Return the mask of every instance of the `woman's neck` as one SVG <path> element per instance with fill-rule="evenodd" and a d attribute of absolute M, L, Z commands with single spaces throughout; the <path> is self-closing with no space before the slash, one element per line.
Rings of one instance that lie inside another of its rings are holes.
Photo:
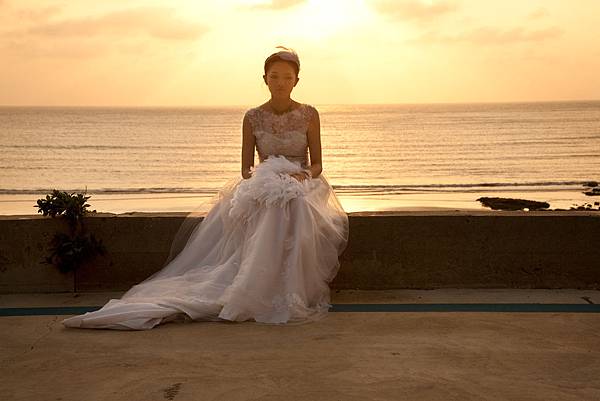
<path fill-rule="evenodd" d="M 269 102 L 269 105 L 274 112 L 278 114 L 282 114 L 291 110 L 293 106 L 293 100 L 290 99 L 292 98 L 282 99 L 277 99 L 271 98 Z"/>

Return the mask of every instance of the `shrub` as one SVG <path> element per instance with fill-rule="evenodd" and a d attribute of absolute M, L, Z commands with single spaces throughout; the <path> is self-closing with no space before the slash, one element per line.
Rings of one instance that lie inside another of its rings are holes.
<path fill-rule="evenodd" d="M 85 262 L 91 260 L 98 255 L 106 253 L 106 249 L 101 240 L 99 240 L 92 234 L 87 233 L 83 224 L 83 217 L 88 213 L 96 213 L 96 209 L 91 212 L 86 209 L 90 205 L 85 202 L 91 197 L 84 194 L 69 193 L 55 189 L 46 198 L 37 200 L 38 213 L 55 218 L 65 219 L 68 226 L 68 233 L 60 232 L 56 233 L 51 240 L 50 255 L 44 259 L 42 263 L 55 265 L 63 273 L 74 271 L 74 289 L 76 293 L 76 271 Z"/>

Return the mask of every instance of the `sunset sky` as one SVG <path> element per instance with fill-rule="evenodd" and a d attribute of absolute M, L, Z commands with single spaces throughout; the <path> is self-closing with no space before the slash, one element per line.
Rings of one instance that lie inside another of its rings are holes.
<path fill-rule="evenodd" d="M 292 94 L 293 99 L 312 104 L 474 102 L 600 99 L 600 0 L 448 0 L 444 1 L 390 0 L 287 0 L 259 1 L 141 0 L 69 1 L 0 0 L 0 105 L 157 106 L 252 105 L 267 101 L 270 95 L 261 78 L 264 60 L 279 44 L 296 49 L 301 59 L 300 81 Z"/>

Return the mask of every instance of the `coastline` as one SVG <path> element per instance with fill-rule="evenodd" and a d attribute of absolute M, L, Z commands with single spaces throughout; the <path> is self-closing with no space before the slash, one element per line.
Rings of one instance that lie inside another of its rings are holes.
<path fill-rule="evenodd" d="M 581 190 L 527 191 L 496 191 L 458 192 L 418 192 L 395 194 L 335 193 L 347 214 L 371 212 L 384 213 L 430 211 L 464 211 L 468 212 L 493 211 L 476 200 L 481 197 L 492 197 L 515 198 L 548 202 L 551 209 L 563 209 L 568 210 L 572 207 L 600 201 L 599 197 L 587 196 Z M 210 201 L 216 194 L 191 194 L 173 193 L 151 194 L 102 194 L 86 193 L 90 196 L 88 210 L 95 210 L 99 213 L 121 214 L 128 213 L 156 213 L 189 212 L 193 210 L 207 212 L 210 206 Z M 36 204 L 37 199 L 45 198 L 45 193 L 38 194 L 0 194 L 0 216 L 15 215 L 36 215 L 38 210 Z"/>

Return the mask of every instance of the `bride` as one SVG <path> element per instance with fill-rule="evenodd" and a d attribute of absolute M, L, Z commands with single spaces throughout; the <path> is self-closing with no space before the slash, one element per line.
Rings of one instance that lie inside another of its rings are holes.
<path fill-rule="evenodd" d="M 329 285 L 339 270 L 339 256 L 346 247 L 349 233 L 348 219 L 322 169 L 319 114 L 313 106 L 292 100 L 290 95 L 299 80 L 300 61 L 295 51 L 280 46 L 282 50 L 274 53 L 265 60 L 263 78 L 271 94 L 270 101 L 246 111 L 242 125 L 241 177 L 234 177 L 220 189 L 204 219 L 198 223 L 188 215 L 173 242 L 169 257 L 161 269 L 129 290 L 119 299 L 111 299 L 101 309 L 65 319 L 61 322 L 67 327 L 130 330 L 146 330 L 162 323 L 180 321 L 252 321 L 265 324 L 301 324 L 325 318 L 331 305 Z M 254 166 L 255 148 L 259 157 L 259 164 Z"/>

